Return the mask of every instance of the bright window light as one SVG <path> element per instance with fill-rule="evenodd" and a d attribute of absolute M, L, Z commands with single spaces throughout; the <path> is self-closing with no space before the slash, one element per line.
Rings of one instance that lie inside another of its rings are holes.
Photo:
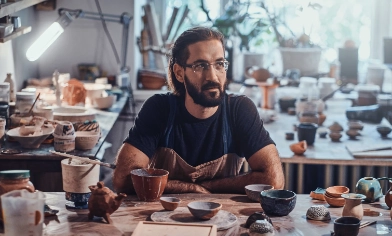
<path fill-rule="evenodd" d="M 63 27 L 57 22 L 54 22 L 34 43 L 30 46 L 26 53 L 26 56 L 29 61 L 34 61 L 38 59 L 48 48 L 64 31 Z"/>

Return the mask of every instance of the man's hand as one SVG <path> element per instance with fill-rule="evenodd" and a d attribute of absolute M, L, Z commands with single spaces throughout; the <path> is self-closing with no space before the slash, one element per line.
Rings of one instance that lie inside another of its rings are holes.
<path fill-rule="evenodd" d="M 165 188 L 165 193 L 210 193 L 208 190 L 203 187 L 199 185 L 194 183 L 190 183 L 177 180 L 169 180 Z"/>
<path fill-rule="evenodd" d="M 113 181 L 114 189 L 119 193 L 125 193 L 129 194 L 131 193 L 135 193 L 132 182 L 131 177 L 130 171 L 134 169 L 143 168 L 147 168 L 149 163 L 149 158 L 145 154 L 135 147 L 128 143 L 124 143 L 121 147 L 117 155 L 116 160 L 116 167 L 113 174 Z"/>

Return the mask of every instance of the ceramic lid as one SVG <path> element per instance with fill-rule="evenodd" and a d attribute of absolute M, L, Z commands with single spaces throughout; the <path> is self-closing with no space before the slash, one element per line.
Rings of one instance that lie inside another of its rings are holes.
<path fill-rule="evenodd" d="M 28 170 L 8 170 L 4 171 L 0 171 L 0 179 L 16 179 L 29 178 L 30 176 L 30 171 Z"/>

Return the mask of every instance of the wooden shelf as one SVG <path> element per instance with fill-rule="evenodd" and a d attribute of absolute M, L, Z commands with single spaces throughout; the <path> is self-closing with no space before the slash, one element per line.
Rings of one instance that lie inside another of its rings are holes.
<path fill-rule="evenodd" d="M 6 4 L 0 4 L 0 18 L 12 14 L 16 12 L 24 9 L 34 5 L 46 1 L 44 0 L 19 0 L 19 1 L 4 3 Z"/>
<path fill-rule="evenodd" d="M 29 27 L 21 27 L 15 30 L 14 31 L 14 32 L 7 36 L 3 38 L 0 38 L 0 43 L 3 43 L 13 39 L 17 37 L 30 32 L 31 30 L 31 26 L 27 26 Z"/>

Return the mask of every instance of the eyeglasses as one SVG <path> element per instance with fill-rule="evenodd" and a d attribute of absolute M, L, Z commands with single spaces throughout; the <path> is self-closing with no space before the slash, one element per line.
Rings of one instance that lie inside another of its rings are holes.
<path fill-rule="evenodd" d="M 196 73 L 201 73 L 208 70 L 210 65 L 212 65 L 216 71 L 222 73 L 227 71 L 229 64 L 229 62 L 225 60 L 221 61 L 218 61 L 210 63 L 206 62 L 201 62 L 190 64 L 185 64 L 185 67 L 192 68 L 195 74 Z"/>

